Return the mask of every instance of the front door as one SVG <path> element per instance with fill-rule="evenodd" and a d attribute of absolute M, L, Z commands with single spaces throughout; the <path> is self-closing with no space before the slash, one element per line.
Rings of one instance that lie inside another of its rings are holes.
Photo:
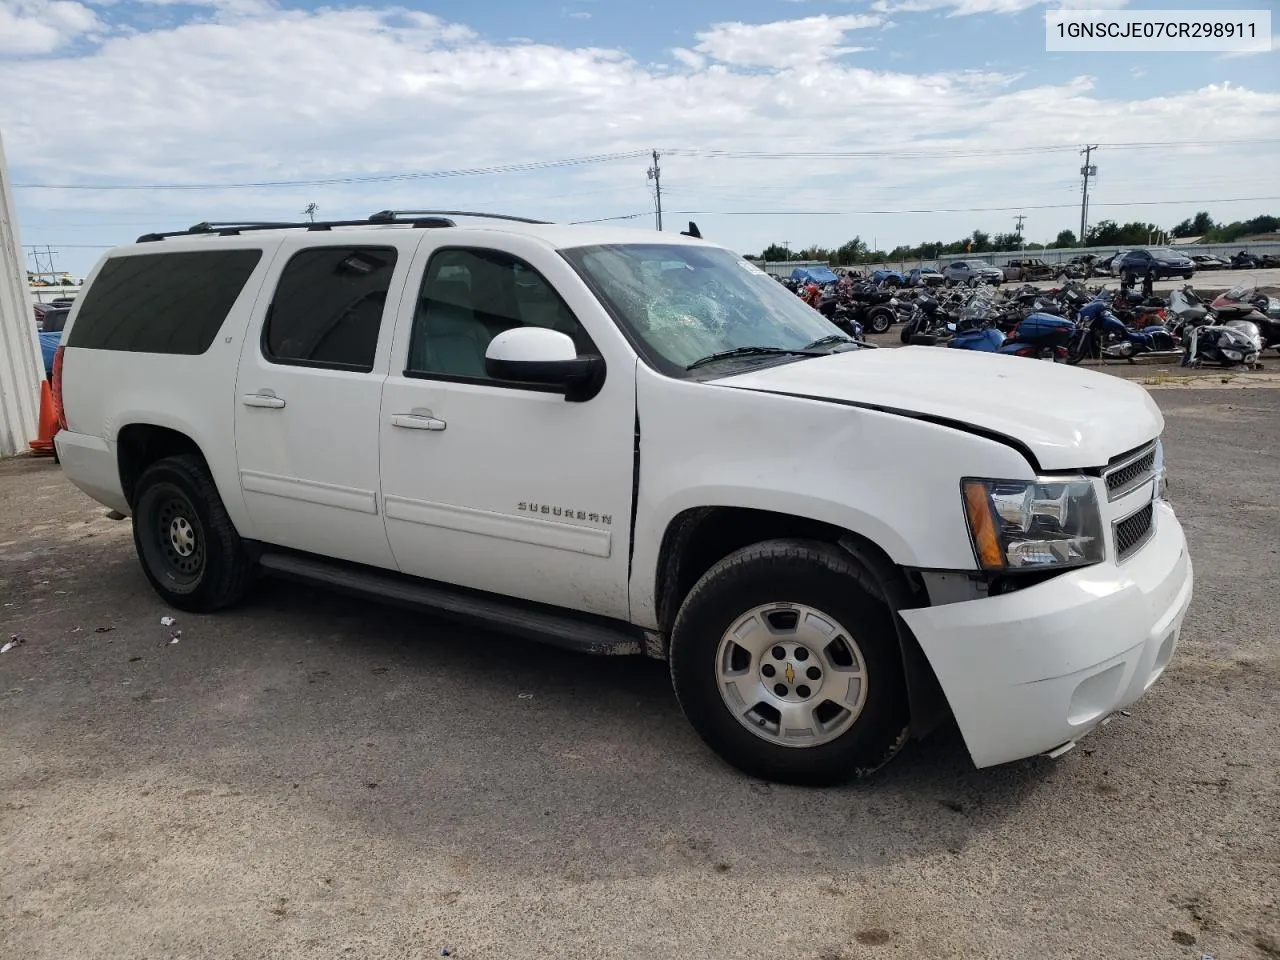
<path fill-rule="evenodd" d="M 393 325 L 383 317 L 394 313 L 410 257 L 393 246 L 362 246 L 319 241 L 310 237 L 287 240 L 277 257 L 278 282 L 270 304 L 246 337 L 236 386 L 235 425 L 239 477 L 255 538 L 273 544 L 393 569 L 395 565 L 388 545 L 378 495 L 378 418 Z"/>
<path fill-rule="evenodd" d="M 565 262 L 542 246 L 512 238 L 514 253 L 487 245 L 423 248 L 399 320 L 391 370 L 384 389 L 380 424 L 382 487 L 389 541 L 401 571 L 417 576 L 612 617 L 626 618 L 629 542 L 635 441 L 635 358 L 600 340 L 610 320 Z M 495 381 L 485 374 L 484 352 L 493 335 L 523 324 L 559 329 L 573 338 L 580 354 L 596 353 L 606 357 L 606 377 L 599 394 L 584 402 L 571 402 L 542 386 Z"/>

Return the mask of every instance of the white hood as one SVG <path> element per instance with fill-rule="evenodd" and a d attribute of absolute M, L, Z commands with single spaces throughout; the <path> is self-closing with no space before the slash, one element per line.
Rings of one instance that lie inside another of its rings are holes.
<path fill-rule="evenodd" d="M 774 366 L 716 381 L 719 385 L 847 402 L 960 422 L 1016 440 L 1030 450 L 1043 470 L 1102 467 L 1113 457 L 1148 442 L 1162 432 L 1164 418 L 1146 390 L 1124 379 L 1051 362 L 947 348 L 915 347 L 856 350 Z"/>

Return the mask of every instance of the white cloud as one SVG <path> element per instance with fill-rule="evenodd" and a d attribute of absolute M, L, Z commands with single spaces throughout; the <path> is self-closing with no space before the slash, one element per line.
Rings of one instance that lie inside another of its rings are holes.
<path fill-rule="evenodd" d="M 766 42 L 717 25 L 696 39 L 702 49 L 674 51 L 675 70 L 639 62 L 621 50 L 484 39 L 464 25 L 409 11 L 329 8 L 312 12 L 271 7 L 251 15 L 214 9 L 203 22 L 111 35 L 86 55 L 31 59 L 0 73 L 0 116 L 14 182 L 222 183 L 446 170 L 656 148 L 848 152 L 905 149 L 966 154 L 908 159 L 840 157 L 773 160 L 705 159 L 672 153 L 662 158 L 665 205 L 677 223 L 685 210 L 928 209 L 1076 203 L 1079 143 L 1101 140 L 1147 141 L 1244 139 L 1279 135 L 1280 96 L 1231 83 L 1186 90 L 1171 76 L 1158 97 L 1132 100 L 1124 86 L 1101 88 L 1086 76 L 1055 84 L 993 72 L 877 70 L 834 55 L 843 41 L 839 25 L 796 48 L 794 20 Z M 611 216 L 650 209 L 645 157 L 636 160 L 520 174 L 382 183 L 200 191 L 17 191 L 27 243 L 68 244 L 64 265 L 73 270 L 72 243 L 115 243 L 145 231 L 213 219 L 293 217 L 311 200 L 329 216 L 357 216 L 388 208 L 494 209 L 564 220 Z M 1265 147 L 1099 152 L 1095 220 L 1108 216 L 1177 222 L 1200 207 L 1105 208 L 1106 201 L 1272 195 Z M 776 239 L 835 245 L 857 233 L 885 244 L 960 236 L 973 228 L 1008 231 L 1013 212 L 773 219 L 693 215 L 705 234 L 744 251 Z M 1027 236 L 1049 238 L 1079 218 L 1073 210 L 1028 210 Z M 1045 142 L 1065 145 L 1062 153 L 1011 155 L 1000 151 Z M 1268 203 L 1211 210 L 1215 216 L 1254 216 Z M 57 104 L 58 124 L 49 123 L 46 105 Z M 73 232 L 58 223 L 96 225 Z"/>
<path fill-rule="evenodd" d="M 1095 9 L 1114 9 L 1126 6 L 1129 0 L 874 0 L 870 8 L 879 13 L 904 13 L 937 10 L 948 10 L 951 16 L 963 16 L 989 13 L 1008 14 L 1020 12 L 1040 5 L 1054 3 L 1058 9 L 1084 8 Z"/>
<path fill-rule="evenodd" d="M 681 48 L 677 48 L 672 51 L 672 55 L 683 64 L 695 70 L 700 70 L 705 66 L 706 58 L 699 54 L 687 49 Z"/>
<path fill-rule="evenodd" d="M 0 54 L 46 54 L 56 50 L 82 35 L 93 32 L 101 26 L 96 14 L 87 6 L 73 0 L 3 0 L 0 4 Z"/>
<path fill-rule="evenodd" d="M 800 19 L 758 24 L 735 22 L 719 23 L 696 35 L 699 42 L 694 50 L 722 63 L 752 67 L 794 67 L 863 49 L 843 46 L 844 35 L 853 30 L 873 28 L 883 24 L 880 16 L 856 15 L 835 16 L 819 15 Z"/>

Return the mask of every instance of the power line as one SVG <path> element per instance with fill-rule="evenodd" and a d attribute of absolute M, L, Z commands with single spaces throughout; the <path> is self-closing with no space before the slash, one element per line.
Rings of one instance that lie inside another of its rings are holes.
<path fill-rule="evenodd" d="M 69 184 L 13 183 L 14 189 L 47 189 L 97 191 L 169 190 L 178 191 L 291 187 L 401 182 L 534 171 L 637 159 L 651 154 L 649 150 L 632 150 L 578 157 L 448 170 L 375 175 L 216 183 L 180 183 L 114 184 L 92 183 Z M 1016 156 L 1076 151 L 1076 144 L 1050 144 L 1035 146 L 981 149 L 971 148 L 907 148 L 867 151 L 741 151 L 692 148 L 670 148 L 659 151 L 664 154 L 705 159 L 755 159 L 760 160 L 793 159 L 927 159 Z M 1168 149 L 1276 144 L 1280 137 L 1230 140 L 1120 142 L 1100 145 L 1110 150 Z"/>
<path fill-rule="evenodd" d="M 987 207 L 852 210 L 753 210 L 741 211 L 685 210 L 667 211 L 672 214 L 683 216 L 828 216 L 887 215 L 993 212 L 1005 212 L 1015 210 L 1044 210 L 1073 208 L 1077 205 L 1073 202 L 1065 204 L 995 206 Z M 1259 197 L 1196 198 L 1169 200 L 1125 201 L 1098 203 L 1093 205 L 1102 207 L 1156 206 L 1201 203 L 1258 202 L 1280 200 L 1280 196 L 1257 196 Z M 586 221 L 575 221 L 572 223 L 588 223 L 632 219 L 650 215 L 648 211 Z"/>
<path fill-rule="evenodd" d="M 1008 148 L 979 149 L 975 148 L 946 148 L 938 149 L 916 148 L 864 151 L 745 151 L 686 148 L 666 148 L 663 152 L 671 155 L 707 158 L 742 159 L 864 159 L 957 158 L 973 157 L 1012 156 L 1058 152 L 1074 152 L 1079 148 L 1077 144 L 1051 144 Z M 1219 146 L 1280 143 L 1280 138 L 1252 138 L 1239 140 L 1167 141 L 1135 141 L 1096 145 L 1112 150 L 1166 149 L 1180 147 Z"/>
<path fill-rule="evenodd" d="M 532 171 L 633 159 L 646 156 L 646 149 L 609 154 L 473 168 L 412 173 L 288 180 L 221 183 L 183 184 L 61 184 L 15 183 L 10 185 L 15 189 L 111 190 L 203 190 L 310 186 L 409 181 Z"/>

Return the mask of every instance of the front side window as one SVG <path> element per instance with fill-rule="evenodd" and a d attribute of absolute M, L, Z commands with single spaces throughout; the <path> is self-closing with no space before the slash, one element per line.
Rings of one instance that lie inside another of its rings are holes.
<path fill-rule="evenodd" d="M 647 361 L 666 374 L 682 375 L 691 363 L 725 351 L 756 347 L 798 351 L 840 332 L 832 323 L 748 262 L 726 250 L 689 245 L 621 244 L 566 249 L 561 254 L 571 263 L 622 326 Z"/>
<path fill-rule="evenodd" d="M 524 325 L 556 330 L 571 337 L 579 355 L 596 353 L 595 347 L 575 316 L 550 282 L 528 264 L 511 254 L 489 249 L 447 248 L 437 251 L 430 260 L 420 289 L 405 373 L 418 376 L 489 380 L 485 370 L 485 353 L 492 338 L 504 331 Z"/>
<path fill-rule="evenodd" d="M 395 247 L 322 246 L 295 253 L 283 270 L 263 330 L 262 344 L 265 356 L 274 363 L 368 372 L 372 370 L 386 299 L 397 257 Z"/>

